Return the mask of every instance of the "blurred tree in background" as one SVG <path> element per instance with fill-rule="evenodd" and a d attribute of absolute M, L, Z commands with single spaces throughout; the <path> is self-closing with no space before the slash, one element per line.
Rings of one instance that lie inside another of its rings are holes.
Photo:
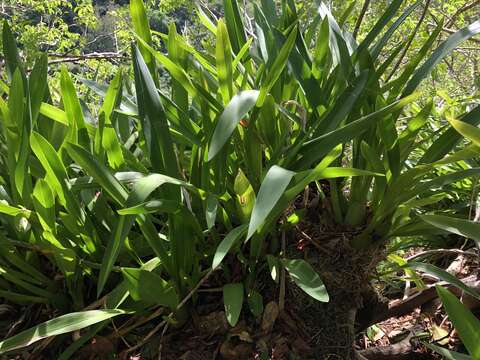
<path fill-rule="evenodd" d="M 129 0 L 0 0 L 0 18 L 9 19 L 18 42 L 25 55 L 27 64 L 31 64 L 40 52 L 48 52 L 52 71 L 58 68 L 55 64 L 67 63 L 73 72 L 81 72 L 83 77 L 101 79 L 111 77 L 128 52 L 132 38 L 129 29 Z M 397 31 L 392 46 L 406 42 L 410 45 L 402 53 L 400 60 L 392 64 L 386 76 L 393 79 L 398 68 L 418 52 L 420 46 L 439 23 L 443 20 L 443 34 L 437 39 L 438 44 L 447 36 L 475 20 L 480 12 L 480 0 L 405 0 L 402 9 L 418 3 L 412 14 L 402 25 L 405 31 Z M 444 60 L 435 70 L 429 84 L 424 84 L 424 89 L 442 97 L 441 102 L 447 103 L 455 97 L 469 98 L 479 92 L 480 83 L 480 40 L 470 39 L 454 54 Z M 208 41 L 207 34 L 199 24 L 195 11 L 200 6 L 218 17 L 222 17 L 220 0 L 203 0 L 199 2 L 184 0 L 151 0 L 146 3 L 151 28 L 159 32 L 167 32 L 167 23 L 175 22 L 178 31 L 187 36 L 192 43 Z M 355 1 L 327 0 L 326 2 L 345 28 L 351 32 L 353 37 L 361 40 L 365 35 L 364 29 L 369 29 L 375 22 L 378 14 L 386 8 L 390 0 L 371 0 Z M 296 0 L 302 20 L 307 23 L 312 19 L 320 0 Z M 244 1 L 246 25 L 251 17 L 252 1 Z M 413 28 L 415 36 L 407 36 Z M 387 54 L 395 49 L 385 49 Z M 428 20 L 421 22 L 422 17 Z M 442 84 L 440 89 L 436 84 Z"/>

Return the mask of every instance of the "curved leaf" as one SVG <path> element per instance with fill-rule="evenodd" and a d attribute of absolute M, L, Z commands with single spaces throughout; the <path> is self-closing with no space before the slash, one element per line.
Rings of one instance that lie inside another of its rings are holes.
<path fill-rule="evenodd" d="M 476 222 L 464 219 L 457 218 L 449 216 L 439 215 L 424 215 L 420 217 L 426 222 L 436 227 L 449 232 L 475 240 L 480 247 L 480 224 Z"/>
<path fill-rule="evenodd" d="M 230 231 L 227 235 L 218 246 L 213 259 L 212 265 L 212 269 L 217 268 L 230 250 L 234 245 L 241 237 L 245 232 L 247 228 L 246 223 Z"/>
<path fill-rule="evenodd" d="M 226 317 L 228 322 L 231 326 L 235 326 L 238 321 L 241 311 L 243 303 L 244 293 L 243 283 L 233 283 L 231 284 L 224 285 L 223 290 L 223 297 Z"/>
<path fill-rule="evenodd" d="M 91 310 L 89 311 L 85 311 L 67 314 L 40 324 L 5 340 L 0 343 L 0 354 L 27 346 L 42 339 L 82 329 L 94 324 L 111 318 L 120 315 L 127 313 L 122 310 Z"/>
<path fill-rule="evenodd" d="M 210 143 L 208 155 L 208 161 L 212 160 L 218 153 L 229 139 L 238 124 L 247 113 L 254 107 L 259 95 L 259 91 L 253 90 L 246 90 L 248 91 L 243 91 L 234 96 L 225 108 L 219 118 Z"/>
<path fill-rule="evenodd" d="M 258 230 L 283 194 L 295 173 L 277 166 L 272 166 L 267 173 L 261 185 L 252 213 L 248 229 L 247 240 Z"/>
<path fill-rule="evenodd" d="M 294 260 L 282 259 L 282 264 L 297 285 L 306 293 L 315 299 L 322 302 L 329 302 L 329 296 L 325 286 L 317 273 L 307 262 L 301 259 L 292 259 Z"/>
<path fill-rule="evenodd" d="M 468 294 L 480 300 L 480 293 L 474 289 L 470 287 L 465 284 L 460 280 L 446 271 L 431 264 L 424 263 L 418 262 L 409 262 L 403 267 L 406 267 L 429 274 L 434 276 L 454 286 Z"/>
<path fill-rule="evenodd" d="M 424 344 L 433 351 L 443 356 L 445 358 L 443 359 L 452 360 L 471 360 L 473 359 L 469 356 L 465 354 L 452 351 L 445 348 L 440 347 L 433 344 Z"/>
<path fill-rule="evenodd" d="M 440 286 L 436 286 L 436 290 L 440 297 L 450 319 L 458 333 L 463 343 L 474 360 L 475 359 L 480 359 L 480 322 L 468 309 L 468 308 L 459 301 L 456 296 L 446 289 Z"/>

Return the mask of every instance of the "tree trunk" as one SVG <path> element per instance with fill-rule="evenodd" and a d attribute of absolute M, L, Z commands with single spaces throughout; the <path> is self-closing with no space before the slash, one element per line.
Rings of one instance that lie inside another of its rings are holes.
<path fill-rule="evenodd" d="M 338 359 L 347 360 L 352 360 L 356 359 L 354 350 L 355 332 L 354 324 L 355 324 L 356 309 L 345 309 L 338 305 L 338 303 L 332 302 L 325 306 L 324 311 L 332 317 L 332 321 L 327 321 L 320 325 L 322 334 L 319 334 L 318 344 L 315 349 L 315 359 L 332 360 Z"/>

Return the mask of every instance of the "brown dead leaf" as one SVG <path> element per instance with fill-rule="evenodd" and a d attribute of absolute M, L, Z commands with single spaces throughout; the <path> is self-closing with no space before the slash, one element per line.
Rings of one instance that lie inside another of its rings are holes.
<path fill-rule="evenodd" d="M 264 333 L 269 333 L 273 328 L 275 322 L 279 314 L 279 310 L 278 305 L 276 302 L 272 301 L 266 305 L 263 316 L 262 321 L 261 328 Z"/>
<path fill-rule="evenodd" d="M 198 321 L 197 326 L 201 333 L 208 334 L 209 336 L 214 335 L 221 335 L 228 331 L 229 327 L 226 318 L 225 314 L 222 310 L 217 312 L 213 312 L 207 315 L 198 317 Z"/>

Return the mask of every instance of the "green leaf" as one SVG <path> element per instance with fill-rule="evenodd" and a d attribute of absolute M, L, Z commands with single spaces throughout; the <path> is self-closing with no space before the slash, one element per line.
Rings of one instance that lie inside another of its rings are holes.
<path fill-rule="evenodd" d="M 233 94 L 233 89 L 232 60 L 231 47 L 226 26 L 222 19 L 220 19 L 217 24 L 216 57 L 216 62 L 220 89 L 225 105 L 229 102 Z"/>
<path fill-rule="evenodd" d="M 248 229 L 247 240 L 260 228 L 269 214 L 283 194 L 295 173 L 275 165 L 270 168 L 265 177 L 261 185 L 252 213 Z"/>
<path fill-rule="evenodd" d="M 32 124 L 36 123 L 40 108 L 48 88 L 47 78 L 48 64 L 48 59 L 46 54 L 42 54 L 36 61 L 31 73 L 29 77 L 29 91 Z"/>
<path fill-rule="evenodd" d="M 468 355 L 456 352 L 437 346 L 433 344 L 425 344 L 426 346 L 435 352 L 443 356 L 445 358 L 443 359 L 452 360 L 472 360 L 472 358 Z"/>
<path fill-rule="evenodd" d="M 162 104 L 154 82 L 138 49 L 132 49 L 134 61 L 135 84 L 137 92 L 137 99 L 140 119 L 142 124 L 142 128 L 153 169 L 153 170 L 170 176 L 177 177 L 179 172 L 176 156 L 173 147 L 173 143 L 170 135 L 169 128 L 164 109 Z"/>
<path fill-rule="evenodd" d="M 142 45 L 153 55 L 155 59 L 167 69 L 170 74 L 176 81 L 183 86 L 192 97 L 197 95 L 197 90 L 191 80 L 190 77 L 183 68 L 178 65 L 174 62 L 167 56 L 159 52 L 154 50 L 153 48 L 140 38 L 137 38 Z M 149 86 L 155 88 L 156 84 L 154 82 L 152 77 L 153 86 Z M 146 74 L 143 75 L 147 78 Z M 137 53 L 137 58 L 139 58 Z"/>
<path fill-rule="evenodd" d="M 70 191 L 67 185 L 68 178 L 65 166 L 63 164 L 58 154 L 50 143 L 42 136 L 36 132 L 32 132 L 30 136 L 30 145 L 34 153 L 47 173 L 45 179 L 51 188 L 58 196 L 62 205 L 69 207 L 67 199 L 71 196 Z"/>
<path fill-rule="evenodd" d="M 372 47 L 371 51 L 371 55 L 373 60 L 377 59 L 381 51 L 393 34 L 398 28 L 405 20 L 419 5 L 423 3 L 423 0 L 418 0 L 413 4 L 406 8 L 402 14 L 388 29 L 379 41 Z"/>
<path fill-rule="evenodd" d="M 231 326 L 235 326 L 237 324 L 241 311 L 243 303 L 244 293 L 244 288 L 242 283 L 232 283 L 224 285 L 223 290 L 223 297 L 226 317 L 228 322 Z"/>
<path fill-rule="evenodd" d="M 47 117 L 64 125 L 68 126 L 69 124 L 66 113 L 62 110 L 50 104 L 46 103 L 42 103 L 40 106 L 39 113 Z"/>
<path fill-rule="evenodd" d="M 179 202 L 168 200 L 153 200 L 136 205 L 122 209 L 118 210 L 118 214 L 123 215 L 136 215 L 154 213 L 162 212 L 167 213 L 180 213 L 183 207 L 183 205 Z"/>
<path fill-rule="evenodd" d="M 245 175 L 243 171 L 240 168 L 235 179 L 233 188 L 236 196 L 235 202 L 237 208 L 239 212 L 239 216 L 242 222 L 245 223 L 249 221 L 251 216 L 256 199 L 256 196 L 253 188 L 247 177 Z"/>
<path fill-rule="evenodd" d="M 475 240 L 478 246 L 480 246 L 480 224 L 476 222 L 464 219 L 457 218 L 449 216 L 439 215 L 424 215 L 420 217 L 426 222 L 434 226 L 446 231 Z"/>
<path fill-rule="evenodd" d="M 127 197 L 128 193 L 118 180 L 113 175 L 110 171 L 101 164 L 88 152 L 83 148 L 77 145 L 68 142 L 65 147 L 70 157 L 83 168 L 85 172 L 93 177 L 106 192 L 119 204 L 123 204 Z"/>
<path fill-rule="evenodd" d="M 26 209 L 23 209 L 12 206 L 2 200 L 0 202 L 0 213 L 1 213 L 12 216 L 22 215 L 26 217 L 30 217 L 30 211 Z"/>
<path fill-rule="evenodd" d="M 332 167 L 324 168 L 321 164 L 312 170 L 299 173 L 299 175 L 303 175 L 303 177 L 294 183 L 294 185 L 286 191 L 286 197 L 291 200 L 306 187 L 309 183 L 323 179 L 329 179 L 345 177 L 360 176 L 379 176 L 383 177 L 385 175 L 366 170 L 351 168 Z"/>
<path fill-rule="evenodd" d="M 216 27 L 212 20 L 211 20 L 199 4 L 197 4 L 197 11 L 196 11 L 200 21 L 211 33 L 215 35 L 216 33 Z"/>
<path fill-rule="evenodd" d="M 235 95 L 228 104 L 219 118 L 210 143 L 208 155 L 208 161 L 212 160 L 219 152 L 228 140 L 234 131 L 241 119 L 254 107 L 259 95 L 259 91 L 253 90 L 246 90 L 248 91 L 243 91 Z"/>
<path fill-rule="evenodd" d="M 85 311 L 67 314 L 40 324 L 5 340 L 0 343 L 0 354 L 27 346 L 45 338 L 79 330 L 94 324 L 111 318 L 120 315 L 127 313 L 122 310 L 91 310 L 89 311 Z"/>
<path fill-rule="evenodd" d="M 306 142 L 302 146 L 301 152 L 304 157 L 295 165 L 298 167 L 307 167 L 314 163 L 320 159 L 333 149 L 336 145 L 345 143 L 352 139 L 357 137 L 380 119 L 401 109 L 408 104 L 418 98 L 420 94 L 416 93 L 395 102 L 373 113 L 367 115 L 357 120 L 351 122 L 343 126 L 328 133 Z"/>
<path fill-rule="evenodd" d="M 262 295 L 256 291 L 253 290 L 248 294 L 247 299 L 250 310 L 254 316 L 258 318 L 262 315 L 264 308 Z"/>
<path fill-rule="evenodd" d="M 280 268 L 280 263 L 279 259 L 271 255 L 267 255 L 267 261 L 272 279 L 277 283 L 279 282 Z"/>
<path fill-rule="evenodd" d="M 90 140 L 85 123 L 83 111 L 75 89 L 74 85 L 66 67 L 62 67 L 60 81 L 62 100 L 70 129 L 69 141 L 80 145 L 85 149 L 89 151 L 90 149 Z"/>
<path fill-rule="evenodd" d="M 267 76 L 263 81 L 260 89 L 260 93 L 258 97 L 257 103 L 257 107 L 261 107 L 264 102 L 266 97 L 282 73 L 287 63 L 290 53 L 294 47 L 297 36 L 297 27 L 295 27 L 290 33 L 287 39 L 281 49 L 273 64 L 269 67 Z"/>
<path fill-rule="evenodd" d="M 404 266 L 412 269 L 423 272 L 436 277 L 454 286 L 468 294 L 480 300 L 480 293 L 474 289 L 466 285 L 460 280 L 446 271 L 431 264 L 424 263 L 418 262 L 409 262 Z"/>
<path fill-rule="evenodd" d="M 163 279 L 158 275 L 150 271 L 139 269 L 141 268 L 122 268 L 122 273 L 127 285 L 128 290 L 133 299 L 137 301 L 144 301 L 151 304 L 166 306 L 173 310 L 177 307 L 179 300 L 176 292 L 174 286 Z"/>
<path fill-rule="evenodd" d="M 369 30 L 368 34 L 358 47 L 357 51 L 360 52 L 364 49 L 368 48 L 370 45 L 381 32 L 382 30 L 395 15 L 397 11 L 403 3 L 403 0 L 393 0 L 377 22 L 375 24 L 373 28 Z"/>
<path fill-rule="evenodd" d="M 297 285 L 306 293 L 315 299 L 322 302 L 329 302 L 329 297 L 326 288 L 319 276 L 311 266 L 305 261 L 301 259 L 297 259 L 291 260 L 287 259 L 283 259 L 282 264 Z"/>
<path fill-rule="evenodd" d="M 419 163 L 431 163 L 439 160 L 444 156 L 450 152 L 460 141 L 463 137 L 453 128 L 449 128 L 436 140 L 433 143 L 426 151 L 425 153 L 419 161 Z M 476 125 L 480 123 L 480 106 L 477 106 L 459 119 L 463 122 L 472 125 Z"/>
<path fill-rule="evenodd" d="M 247 225 L 245 224 L 237 227 L 228 233 L 222 241 L 218 246 L 215 253 L 212 264 L 212 269 L 216 269 L 220 264 L 231 249 L 245 233 L 247 229 Z"/>
<path fill-rule="evenodd" d="M 205 213 L 205 217 L 208 229 L 212 229 L 215 224 L 217 213 L 219 203 L 217 198 L 210 194 L 207 196 Z"/>
<path fill-rule="evenodd" d="M 100 114 L 104 116 L 104 120 L 102 126 L 98 129 L 101 140 L 101 144 L 106 153 L 110 167 L 117 169 L 123 165 L 124 159 L 120 142 L 116 132 L 114 128 L 112 119 L 114 114 L 114 109 L 120 105 L 122 94 L 122 78 L 120 70 L 110 84 L 108 89 L 104 98 L 104 102 L 100 110 Z"/>
<path fill-rule="evenodd" d="M 153 80 L 156 85 L 158 85 L 158 80 L 156 70 L 155 61 L 150 51 L 146 49 L 145 45 L 151 45 L 153 44 L 147 15 L 143 0 L 130 0 L 130 14 L 133 26 L 135 32 L 142 41 L 139 41 L 138 44 L 141 53 L 149 70 Z"/>
<path fill-rule="evenodd" d="M 223 7 L 225 15 L 226 23 L 228 29 L 229 37 L 231 41 L 234 52 L 237 54 L 245 43 L 246 42 L 246 38 L 243 25 L 238 7 L 237 0 L 223 0 Z"/>
<path fill-rule="evenodd" d="M 475 145 L 480 146 L 480 129 L 475 126 L 469 124 L 465 122 L 454 119 L 449 119 L 449 121 L 452 126 L 455 130 L 466 138 L 472 141 Z"/>
<path fill-rule="evenodd" d="M 459 301 L 456 296 L 446 289 L 440 286 L 436 286 L 436 290 L 440 297 L 449 317 L 460 337 L 463 343 L 474 360 L 480 358 L 480 322 L 468 309 L 468 308 Z"/>
<path fill-rule="evenodd" d="M 473 23 L 449 36 L 431 55 L 420 68 L 417 69 L 411 79 L 407 84 L 402 96 L 403 97 L 410 94 L 414 91 L 424 78 L 426 78 L 437 64 L 447 55 L 456 48 L 459 44 L 477 34 L 480 33 L 480 20 L 478 20 Z"/>
<path fill-rule="evenodd" d="M 14 174 L 13 179 L 16 191 L 25 202 L 30 192 L 29 186 L 30 178 L 26 176 L 27 163 L 30 151 L 28 144 L 28 139 L 31 128 L 29 116 L 30 114 L 25 107 L 25 98 L 24 93 L 25 89 L 21 70 L 17 68 L 13 76 L 9 99 L 9 111 L 16 128 L 16 135 L 19 137 L 14 140 L 16 148 L 11 148 L 15 159 L 14 163 L 9 164 L 10 170 Z"/>
<path fill-rule="evenodd" d="M 104 256 L 97 286 L 97 295 L 100 295 L 116 260 L 120 252 L 121 248 L 133 225 L 135 219 L 135 215 L 146 213 L 134 208 L 144 202 L 153 191 L 164 184 L 168 183 L 173 184 L 187 184 L 179 180 L 171 178 L 167 176 L 158 174 L 152 174 L 137 181 L 128 197 L 123 202 L 123 194 L 116 195 L 121 196 L 119 203 L 127 208 L 124 214 L 118 218 L 115 228 L 106 250 Z M 106 169 L 100 169 L 108 179 L 103 181 L 110 188 L 115 189 L 118 185 L 121 189 L 121 185 L 116 178 L 111 179 L 109 173 Z M 163 256 L 161 260 L 165 260 L 166 255 L 163 249 L 159 249 Z M 179 206 L 175 204 L 172 206 Z"/>
<path fill-rule="evenodd" d="M 50 187 L 46 181 L 42 179 L 38 179 L 36 183 L 33 192 L 33 201 L 36 212 L 42 226 L 45 230 L 50 232 L 55 233 L 55 200 L 54 195 Z"/>
<path fill-rule="evenodd" d="M 5 19 L 3 25 L 2 35 L 3 49 L 3 54 L 6 61 L 6 68 L 9 79 L 12 79 L 14 73 L 17 68 L 22 66 L 16 42 L 14 36 L 8 23 Z"/>

